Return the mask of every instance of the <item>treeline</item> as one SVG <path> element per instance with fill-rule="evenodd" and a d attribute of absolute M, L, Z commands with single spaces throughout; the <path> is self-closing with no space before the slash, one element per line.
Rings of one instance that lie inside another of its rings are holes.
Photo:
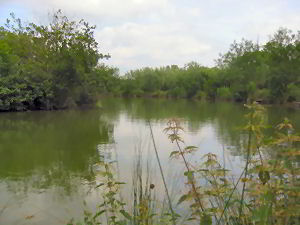
<path fill-rule="evenodd" d="M 192 98 L 204 100 L 223 100 L 244 102 L 254 100 L 269 103 L 283 103 L 295 101 L 300 101 L 300 31 L 297 33 L 281 28 L 273 35 L 267 43 L 261 46 L 253 41 L 243 40 L 239 43 L 235 42 L 231 45 L 229 51 L 218 58 L 215 67 L 205 67 L 195 62 L 190 62 L 181 68 L 176 65 L 157 68 L 146 68 L 130 71 L 123 76 L 119 76 L 118 69 L 107 66 L 99 60 L 109 58 L 109 55 L 100 53 L 94 35 L 95 26 L 91 26 L 83 20 L 77 21 L 71 21 L 59 11 L 54 14 L 51 22 L 47 25 L 38 25 L 31 23 L 25 26 L 13 14 L 4 27 L 0 27 L 0 111 L 14 111 L 46 109 L 45 110 L 66 108 L 91 103 L 100 95 L 107 94 L 119 96 L 134 97 L 153 97 Z"/>
<path fill-rule="evenodd" d="M 229 51 L 220 57 L 216 62 L 217 66 L 212 68 L 204 67 L 195 62 L 188 63 L 182 69 L 175 65 L 158 68 L 147 68 L 131 71 L 126 74 L 124 78 L 120 78 L 121 88 L 121 94 L 125 96 L 143 96 L 162 97 L 193 98 L 205 100 L 228 100 L 244 102 L 254 100 L 269 103 L 283 103 L 291 101 L 300 101 L 300 30 L 296 34 L 289 30 L 281 28 L 270 39 L 267 43 L 261 46 L 257 43 L 243 39 L 240 43 L 234 42 L 230 47 Z"/>
<path fill-rule="evenodd" d="M 117 74 L 117 70 L 98 63 L 100 59 L 109 58 L 109 55 L 104 55 L 98 51 L 98 44 L 94 38 L 94 32 L 95 26 L 91 26 L 83 20 L 77 21 L 71 21 L 59 11 L 53 15 L 52 22 L 47 25 L 37 25 L 33 23 L 24 26 L 20 20 L 11 13 L 11 19 L 7 19 L 6 27 L 0 27 L 0 111 L 13 111 L 47 109 L 45 110 L 65 108 L 85 104 L 92 102 L 98 93 L 110 88 L 112 82 Z M 110 77 L 109 81 L 106 76 Z"/>

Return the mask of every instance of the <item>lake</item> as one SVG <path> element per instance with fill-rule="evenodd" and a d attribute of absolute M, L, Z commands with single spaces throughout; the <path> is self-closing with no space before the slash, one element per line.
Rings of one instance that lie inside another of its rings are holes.
<path fill-rule="evenodd" d="M 65 224 L 72 218 L 76 220 L 82 218 L 83 210 L 88 209 L 92 211 L 101 201 L 101 193 L 95 186 L 100 178 L 98 163 L 102 161 L 115 161 L 114 172 L 118 180 L 126 182 L 121 196 L 128 205 L 132 205 L 132 192 L 133 176 L 136 172 L 138 164 L 145 184 L 147 176 L 154 185 L 158 203 L 163 201 L 164 191 L 161 180 L 150 134 L 149 123 L 152 127 L 159 155 L 171 194 L 175 198 L 184 190 L 183 165 L 179 160 L 169 158 L 170 153 L 175 149 L 175 145 L 170 142 L 163 130 L 169 118 L 180 118 L 184 129 L 182 136 L 187 145 L 193 145 L 198 147 L 197 152 L 188 158 L 192 163 L 199 164 L 205 154 L 211 152 L 218 155 L 221 163 L 231 170 L 234 175 L 238 175 L 241 170 L 245 157 L 242 150 L 243 138 L 240 130 L 246 122 L 244 116 L 247 111 L 243 105 L 226 102 L 218 103 L 204 103 L 188 100 L 104 98 L 98 101 L 97 108 L 60 111 L 44 111 L 13 113 L 0 113 L 0 224 Z M 281 106 L 266 107 L 267 122 L 272 126 L 266 132 L 271 133 L 274 126 L 287 117 L 291 120 L 298 131 L 300 127 L 300 114 L 298 110 Z"/>

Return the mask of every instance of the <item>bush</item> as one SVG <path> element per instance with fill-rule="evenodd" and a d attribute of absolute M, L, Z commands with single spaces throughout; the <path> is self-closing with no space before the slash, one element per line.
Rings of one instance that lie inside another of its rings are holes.
<path fill-rule="evenodd" d="M 219 99 L 224 100 L 231 100 L 233 96 L 231 90 L 229 88 L 225 87 L 220 87 L 222 88 L 218 88 L 217 91 L 217 95 Z"/>
<path fill-rule="evenodd" d="M 186 90 L 185 92 L 184 88 L 180 87 L 176 87 L 176 88 L 169 90 L 168 95 L 169 97 L 180 98 L 185 98 L 186 96 Z"/>
<path fill-rule="evenodd" d="M 197 92 L 194 96 L 193 98 L 196 99 L 203 101 L 205 101 L 207 98 L 207 93 L 206 93 L 203 91 L 197 91 Z"/>
<path fill-rule="evenodd" d="M 270 90 L 265 88 L 264 89 L 260 89 L 255 92 L 254 97 L 256 101 L 261 101 L 265 103 L 271 102 L 270 101 L 270 95 L 271 97 Z"/>
<path fill-rule="evenodd" d="M 152 93 L 152 97 L 160 98 L 164 98 L 167 97 L 167 92 L 166 91 L 158 90 L 159 91 L 154 91 L 156 92 Z"/>
<path fill-rule="evenodd" d="M 140 89 L 135 89 L 137 90 L 133 90 L 131 94 L 132 94 L 133 97 L 140 97 L 144 96 L 144 91 Z"/>
<path fill-rule="evenodd" d="M 300 87 L 296 85 L 293 82 L 291 85 L 290 83 L 287 87 L 288 91 L 288 100 L 291 99 L 293 101 L 300 101 Z"/>

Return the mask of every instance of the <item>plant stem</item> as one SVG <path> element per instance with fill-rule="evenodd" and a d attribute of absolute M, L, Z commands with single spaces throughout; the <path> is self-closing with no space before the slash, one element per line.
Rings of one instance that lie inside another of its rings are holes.
<path fill-rule="evenodd" d="M 156 146 L 154 137 L 151 125 L 150 120 L 148 121 L 149 125 L 150 131 L 153 144 L 156 156 L 160 171 L 163 182 L 169 205 L 170 210 L 172 215 L 172 221 L 173 225 L 176 225 L 175 219 L 176 220 L 172 205 L 168 190 L 165 179 L 162 168 L 158 154 L 158 152 Z"/>
<path fill-rule="evenodd" d="M 248 138 L 247 155 L 245 169 L 245 173 L 244 178 L 246 179 L 248 174 L 248 167 L 250 159 L 251 142 L 252 136 L 252 132 L 251 128 L 253 123 L 252 121 L 253 119 L 253 115 L 251 115 L 250 124 L 249 132 L 248 137 Z M 245 180 L 243 184 L 242 194 L 240 203 L 239 214 L 239 221 L 241 218 L 241 216 L 243 208 L 244 197 L 246 184 L 246 180 Z"/>
<path fill-rule="evenodd" d="M 230 194 L 229 198 L 228 199 L 225 204 L 225 206 L 223 210 L 217 223 L 217 225 L 219 225 L 224 214 L 227 208 L 233 194 L 237 187 L 237 186 L 239 183 L 244 173 L 246 168 L 245 167 L 241 174 L 234 187 L 231 193 Z"/>
<path fill-rule="evenodd" d="M 194 192 L 196 197 L 196 201 L 199 205 L 202 211 L 204 211 L 204 208 L 202 204 L 200 199 L 199 194 L 197 191 L 196 186 L 194 180 L 194 176 L 191 182 L 192 187 L 193 191 Z M 175 140 L 178 148 L 180 152 L 181 157 L 182 157 L 186 168 L 189 173 L 191 171 L 188 165 L 187 161 L 184 156 L 183 152 L 178 142 L 178 140 Z"/>

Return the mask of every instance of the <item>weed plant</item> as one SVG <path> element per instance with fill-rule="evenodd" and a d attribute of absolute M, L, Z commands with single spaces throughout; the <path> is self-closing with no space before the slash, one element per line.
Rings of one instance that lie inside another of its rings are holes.
<path fill-rule="evenodd" d="M 188 216 L 181 220 L 180 224 L 223 225 L 300 225 L 300 150 L 299 146 L 300 138 L 294 131 L 292 124 L 288 119 L 284 119 L 282 123 L 276 126 L 276 134 L 268 138 L 263 134 L 266 127 L 265 109 L 260 105 L 255 103 L 250 105 L 245 105 L 249 112 L 246 116 L 248 122 L 241 131 L 241 135 L 246 135 L 246 141 L 243 148 L 245 164 L 239 177 L 230 181 L 231 171 L 224 167 L 215 154 L 211 153 L 203 155 L 201 163 L 196 165 L 189 162 L 186 156 L 196 151 L 198 147 L 186 145 L 182 137 L 183 128 L 179 119 L 171 119 L 164 130 L 171 142 L 175 143 L 177 150 L 170 153 L 170 158 L 183 161 L 187 191 L 179 199 L 178 204 L 187 203 L 190 207 Z M 148 181 L 143 193 L 142 181 L 134 184 L 134 199 L 136 211 L 131 216 L 125 209 L 125 204 L 117 198 L 122 183 L 114 180 L 113 174 L 110 170 L 110 165 L 104 163 L 103 177 L 107 180 L 97 186 L 103 188 L 103 203 L 99 205 L 99 210 L 94 214 L 86 214 L 83 224 L 101 224 L 96 218 L 106 215 L 106 224 L 161 225 L 178 224 L 178 217 L 180 217 L 170 205 L 168 214 L 170 218 L 151 219 L 157 215 L 151 213 L 151 205 L 155 199 L 151 194 L 151 188 Z M 137 181 L 142 176 L 137 175 Z M 166 194 L 168 188 L 165 184 Z"/>

